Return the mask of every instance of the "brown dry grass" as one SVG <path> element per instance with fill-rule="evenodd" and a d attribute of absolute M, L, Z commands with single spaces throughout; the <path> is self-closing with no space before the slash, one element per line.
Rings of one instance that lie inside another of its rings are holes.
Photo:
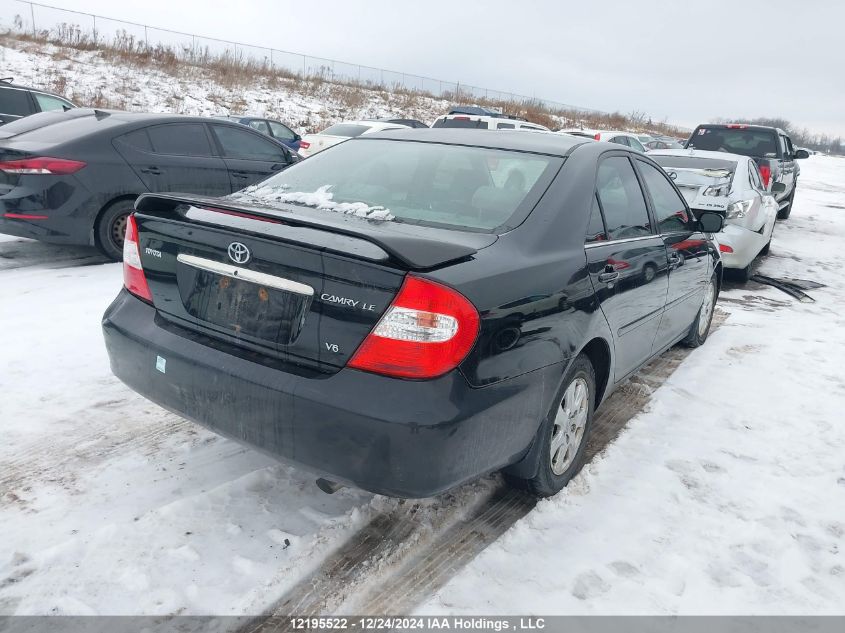
<path fill-rule="evenodd" d="M 50 44 L 56 47 L 52 58 L 59 60 L 70 59 L 71 51 L 93 51 L 107 61 L 135 68 L 154 68 L 175 77 L 201 73 L 224 89 L 233 90 L 263 83 L 270 89 L 281 89 L 307 97 L 324 98 L 338 104 L 343 117 L 357 118 L 375 98 L 405 116 L 426 119 L 430 112 L 430 102 L 426 108 L 426 99 L 454 103 L 471 103 L 519 116 L 552 129 L 579 127 L 603 129 L 627 129 L 665 133 L 672 136 L 684 136 L 684 131 L 665 122 L 654 123 L 642 113 L 603 113 L 551 108 L 538 101 L 519 102 L 473 97 L 461 91 L 436 95 L 426 91 L 410 89 L 402 85 L 386 86 L 365 82 L 336 79 L 329 67 L 321 67 L 306 75 L 270 64 L 269 58 L 257 60 L 236 49 L 214 54 L 208 47 L 194 46 L 177 47 L 158 44 L 154 45 L 125 32 L 119 32 L 110 42 L 97 38 L 74 24 L 60 24 L 56 28 L 35 33 L 21 31 L 22 20 L 15 20 L 16 28 L 1 34 L 3 39 L 21 48 L 31 48 L 40 44 Z M 126 98 L 121 98 L 119 104 L 109 101 L 100 89 L 88 96 L 73 94 L 74 89 L 59 72 L 48 79 L 50 89 L 87 105 L 98 107 L 126 107 Z M 246 105 L 241 98 L 218 104 L 235 112 Z M 167 101 L 176 111 L 182 106 L 181 99 L 175 94 Z M 337 121 L 325 119 L 317 123 L 327 125 Z"/>

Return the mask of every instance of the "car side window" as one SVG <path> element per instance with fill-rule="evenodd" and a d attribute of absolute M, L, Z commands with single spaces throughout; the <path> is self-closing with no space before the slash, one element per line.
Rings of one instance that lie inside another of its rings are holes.
<path fill-rule="evenodd" d="M 791 159 L 794 157 L 794 150 L 793 146 L 789 137 L 784 137 L 784 140 L 786 148 L 786 156 Z"/>
<path fill-rule="evenodd" d="M 270 135 L 268 123 L 263 120 L 251 120 L 248 125 L 252 128 L 264 134 Z"/>
<path fill-rule="evenodd" d="M 619 136 L 610 139 L 609 142 L 618 144 L 626 146 L 629 146 L 629 143 L 627 137 Z"/>
<path fill-rule="evenodd" d="M 125 145 L 147 152 L 152 152 L 153 150 L 147 131 L 147 129 L 141 129 L 119 136 L 116 140 Z"/>
<path fill-rule="evenodd" d="M 613 156 L 602 161 L 599 166 L 597 177 L 597 191 L 607 229 L 607 236 L 611 240 L 650 235 L 652 231 L 643 193 L 633 168 L 628 158 L 621 156 Z"/>
<path fill-rule="evenodd" d="M 262 138 L 253 133 L 230 126 L 212 125 L 214 133 L 221 146 L 225 157 L 234 159 L 288 162 L 287 154 L 273 142 Z"/>
<path fill-rule="evenodd" d="M 35 92 L 33 94 L 39 106 L 41 111 L 62 111 L 66 108 L 72 107 L 70 103 L 56 97 Z"/>
<path fill-rule="evenodd" d="M 177 123 L 152 126 L 147 129 L 153 152 L 160 154 L 187 156 L 213 156 L 210 145 L 203 123 Z"/>
<path fill-rule="evenodd" d="M 33 113 L 33 109 L 27 91 L 18 89 L 5 87 L 0 87 L 0 113 L 16 116 L 26 116 Z"/>
<path fill-rule="evenodd" d="M 274 137 L 288 141 L 294 140 L 295 136 L 294 132 L 287 127 L 275 121 L 267 121 L 268 124 Z"/>
<path fill-rule="evenodd" d="M 653 204 L 655 218 L 661 233 L 690 231 L 692 227 L 691 218 L 684 200 L 677 192 L 663 172 L 649 163 L 638 161 L 639 168 Z"/>
<path fill-rule="evenodd" d="M 498 123 L 497 125 L 497 129 L 515 129 L 515 125 L 511 123 Z"/>
<path fill-rule="evenodd" d="M 626 137 L 630 146 L 638 151 L 645 152 L 645 148 L 639 140 L 631 137 Z"/>
<path fill-rule="evenodd" d="M 600 208 L 598 201 L 597 194 L 593 194 L 592 201 L 591 210 L 585 237 L 585 243 L 599 242 L 607 240 L 607 236 Z"/>

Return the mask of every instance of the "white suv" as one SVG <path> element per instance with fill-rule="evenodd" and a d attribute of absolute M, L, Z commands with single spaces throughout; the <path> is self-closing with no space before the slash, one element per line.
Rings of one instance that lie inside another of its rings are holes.
<path fill-rule="evenodd" d="M 487 129 L 494 130 L 508 129 L 542 131 L 551 131 L 544 126 L 513 117 L 509 117 L 505 115 L 486 115 L 457 113 L 439 116 L 432 124 L 431 128 L 440 128 L 444 127 L 455 128 Z"/>
<path fill-rule="evenodd" d="M 622 131 L 606 131 L 583 129 L 562 129 L 557 133 L 586 137 L 599 141 L 611 142 L 630 147 L 636 150 L 644 153 L 648 151 L 640 139 L 646 136 Z"/>

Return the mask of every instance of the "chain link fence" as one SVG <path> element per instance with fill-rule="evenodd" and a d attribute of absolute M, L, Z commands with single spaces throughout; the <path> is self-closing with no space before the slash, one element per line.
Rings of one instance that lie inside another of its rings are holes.
<path fill-rule="evenodd" d="M 303 77 L 315 77 L 334 82 L 349 82 L 365 86 L 395 90 L 402 89 L 456 101 L 477 101 L 506 102 L 522 105 L 540 105 L 552 110 L 604 114 L 596 110 L 550 100 L 407 73 L 307 55 L 271 48 L 186 33 L 23 0 L 0 0 L 0 31 L 43 37 L 70 45 L 104 46 L 115 45 L 149 51 L 169 49 L 181 60 L 195 62 L 211 59 L 224 59 Z"/>

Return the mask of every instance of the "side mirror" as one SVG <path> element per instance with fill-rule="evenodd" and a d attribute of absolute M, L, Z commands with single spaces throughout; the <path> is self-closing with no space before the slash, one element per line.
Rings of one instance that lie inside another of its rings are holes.
<path fill-rule="evenodd" d="M 723 230 L 725 219 L 721 214 L 714 212 L 707 211 L 700 214 L 698 221 L 700 230 L 705 233 L 717 233 Z"/>
<path fill-rule="evenodd" d="M 809 158 L 809 154 L 810 155 L 808 151 L 803 149 L 799 149 L 795 151 L 794 158 L 797 159 L 804 159 Z"/>
<path fill-rule="evenodd" d="M 782 193 L 786 190 L 786 186 L 784 183 L 780 182 L 774 182 L 771 186 L 771 192 L 774 193 Z"/>

